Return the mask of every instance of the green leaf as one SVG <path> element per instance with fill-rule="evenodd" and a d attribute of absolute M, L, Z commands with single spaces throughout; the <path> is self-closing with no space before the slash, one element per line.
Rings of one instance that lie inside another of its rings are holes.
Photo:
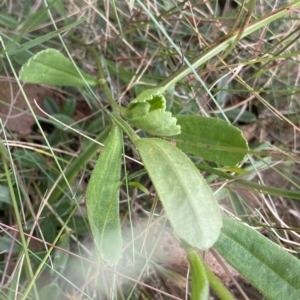
<path fill-rule="evenodd" d="M 70 99 L 66 99 L 66 100 L 63 104 L 62 108 L 61 109 L 61 113 L 66 115 L 70 117 L 72 117 L 74 115 L 76 108 L 77 104 L 77 100 L 73 98 L 68 98 Z"/>
<path fill-rule="evenodd" d="M 201 157 L 207 160 L 229 166 L 235 165 L 243 159 L 248 149 L 247 143 L 240 130 L 226 122 L 215 118 L 209 118 L 200 116 L 180 115 L 176 115 L 177 122 L 181 128 L 181 133 L 171 138 L 176 142 L 176 146 L 185 152 Z"/>
<path fill-rule="evenodd" d="M 32 168 L 38 168 L 42 166 L 44 166 L 43 167 L 47 165 L 47 161 L 45 157 L 41 154 L 38 152 L 33 152 L 33 151 L 21 148 L 17 149 L 16 149 L 14 153 L 15 160 L 19 162 L 19 163 L 24 169 L 25 167 Z"/>
<path fill-rule="evenodd" d="M 13 60 L 20 66 L 21 66 L 27 62 L 32 56 L 33 55 L 28 52 L 23 52 L 25 51 L 18 53 L 17 54 L 13 56 Z"/>
<path fill-rule="evenodd" d="M 191 245 L 201 249 L 206 249 L 212 246 L 219 236 L 222 220 L 219 207 L 210 188 L 197 169 L 191 161 L 185 154 L 168 142 L 157 138 L 135 140 L 135 143 L 145 167 L 148 172 L 151 179 L 162 202 L 168 217 L 177 235 Z"/>
<path fill-rule="evenodd" d="M 146 115 L 149 111 L 151 106 L 148 102 L 143 102 L 145 103 L 134 103 L 130 104 L 130 110 L 129 108 L 125 111 L 125 115 L 127 119 L 133 119 L 142 117 Z"/>
<path fill-rule="evenodd" d="M 166 107 L 166 101 L 163 95 L 159 94 L 164 90 L 160 88 L 154 88 L 143 91 L 138 97 L 133 100 L 123 114 L 124 118 L 128 120 L 132 125 L 153 135 L 161 136 L 165 136 L 176 135 L 180 133 L 180 126 L 176 125 L 177 120 L 173 117 L 171 113 L 165 111 Z"/>
<path fill-rule="evenodd" d="M 142 184 L 138 182 L 134 181 L 129 181 L 128 184 L 128 186 L 136 187 L 137 188 L 143 192 L 148 195 L 150 194 L 149 190 Z"/>
<path fill-rule="evenodd" d="M 46 96 L 43 100 L 43 105 L 44 109 L 47 113 L 51 115 L 54 114 L 59 114 L 60 112 L 60 107 L 57 101 L 52 98 L 53 97 Z"/>
<path fill-rule="evenodd" d="M 82 79 L 73 63 L 59 51 L 54 49 L 48 49 L 38 53 L 34 56 L 24 65 L 23 65 L 19 74 L 20 79 L 26 82 L 40 84 L 44 84 L 56 86 L 73 86 L 82 87 L 86 85 L 86 83 L 91 86 L 95 86 L 98 84 L 96 79 L 87 74 L 82 71 L 80 71 L 86 82 Z"/>
<path fill-rule="evenodd" d="M 12 16 L 8 14 L 0 13 L 0 25 L 7 28 L 11 29 L 15 29 L 18 25 L 18 20 Z"/>
<path fill-rule="evenodd" d="M 180 133 L 180 126 L 176 125 L 177 120 L 173 117 L 172 116 L 171 112 L 162 112 L 158 110 L 157 110 L 150 112 L 142 117 L 130 120 L 130 123 L 134 126 L 149 133 L 150 134 L 160 136 L 169 136 L 176 135 Z"/>
<path fill-rule="evenodd" d="M 221 231 L 220 237 L 214 246 L 221 255 L 256 288 L 268 299 L 283 299 L 296 300 L 300 299 L 300 282 L 299 277 L 300 261 L 272 242 L 260 234 L 249 227 L 237 221 L 224 216 L 223 221 L 224 225 Z"/>
<path fill-rule="evenodd" d="M 86 201 L 88 217 L 95 243 L 99 251 L 102 258 L 111 265 L 117 264 L 122 255 L 122 247 L 121 230 L 119 218 L 119 196 L 120 178 L 121 164 L 122 142 L 122 133 L 119 127 L 114 126 L 112 129 L 93 171 L 87 188 Z"/>
<path fill-rule="evenodd" d="M 76 123 L 74 119 L 64 114 L 52 114 L 53 119 L 54 118 L 50 123 L 54 125 L 55 127 L 64 131 L 64 132 L 68 132 L 73 133 L 73 129 L 79 130 L 80 128 L 80 126 Z M 70 126 L 72 129 L 67 128 L 67 126 Z M 61 122 L 56 122 L 59 121 Z"/>
<path fill-rule="evenodd" d="M 159 97 L 162 99 L 164 99 L 165 98 L 161 95 L 164 90 L 163 88 L 153 88 L 145 90 L 136 97 L 131 103 L 146 102 L 147 102 L 156 98 Z"/>

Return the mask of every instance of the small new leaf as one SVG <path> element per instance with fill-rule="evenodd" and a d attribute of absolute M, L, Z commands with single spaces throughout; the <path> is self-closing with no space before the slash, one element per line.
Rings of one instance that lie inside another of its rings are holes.
<path fill-rule="evenodd" d="M 154 88 L 147 90 L 143 91 L 140 95 L 131 102 L 129 106 L 126 110 L 123 115 L 132 125 L 149 133 L 153 135 L 160 136 L 169 136 L 176 135 L 180 133 L 180 126 L 176 125 L 177 120 L 172 115 L 170 112 L 166 112 L 166 101 L 163 95 L 161 95 L 164 89 L 158 88 Z"/>
<path fill-rule="evenodd" d="M 162 96 L 161 95 L 164 90 L 163 88 L 151 88 L 153 89 L 148 89 L 139 94 L 131 103 L 143 102 L 147 102 L 158 96 Z"/>
<path fill-rule="evenodd" d="M 172 116 L 171 112 L 167 112 L 158 110 L 155 110 L 150 112 L 142 117 L 133 119 L 130 121 L 132 125 L 153 135 L 162 136 L 171 136 L 176 135 L 180 133 L 180 126 L 176 125 L 177 119 Z"/>
<path fill-rule="evenodd" d="M 20 79 L 26 82 L 39 84 L 43 84 L 55 86 L 73 86 L 82 87 L 87 85 L 94 86 L 98 85 L 97 80 L 84 72 L 80 70 L 81 75 L 83 76 L 85 80 L 82 79 L 76 68 L 71 61 L 57 50 L 53 49 L 48 49 L 38 53 L 28 60 L 22 67 L 19 74 Z"/>
<path fill-rule="evenodd" d="M 125 117 L 130 120 L 137 118 L 139 118 L 145 116 L 150 110 L 151 105 L 147 102 L 143 102 L 145 103 L 131 103 L 128 109 L 126 109 L 125 113 Z"/>
<path fill-rule="evenodd" d="M 121 164 L 122 142 L 122 132 L 116 125 L 112 130 L 105 143 L 105 145 L 96 164 L 92 174 L 87 188 L 86 199 L 87 212 L 90 225 L 94 240 L 101 257 L 108 263 L 111 265 L 116 265 L 121 257 L 122 251 L 122 247 L 121 228 L 119 218 L 119 188 L 121 184 L 120 180 Z"/>

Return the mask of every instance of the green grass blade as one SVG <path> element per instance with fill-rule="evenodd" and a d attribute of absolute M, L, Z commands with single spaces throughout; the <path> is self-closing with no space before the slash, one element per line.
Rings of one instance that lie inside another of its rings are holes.
<path fill-rule="evenodd" d="M 18 22 L 14 16 L 13 18 L 13 16 L 2 13 L 0 13 L 0 25 L 3 26 L 4 26 L 11 29 L 15 29 L 17 27 L 18 23 Z"/>
<path fill-rule="evenodd" d="M 197 164 L 197 168 L 203 171 L 210 172 L 208 173 L 214 174 L 222 178 L 224 178 L 232 180 L 233 184 L 242 185 L 246 186 L 252 190 L 257 193 L 263 193 L 271 195 L 285 197 L 300 200 L 300 191 L 298 190 L 295 191 L 271 186 L 264 185 L 253 182 L 247 180 L 241 179 L 237 176 L 232 175 L 222 171 L 202 164 Z"/>
<path fill-rule="evenodd" d="M 38 37 L 35 39 L 20 45 L 12 48 L 8 52 L 9 55 L 12 56 L 18 53 L 28 50 L 45 42 L 55 37 L 59 34 L 63 33 L 69 30 L 86 21 L 86 17 L 67 25 L 63 27 L 58 30 L 56 30 L 42 36 Z"/>
<path fill-rule="evenodd" d="M 15 193 L 15 187 L 13 183 L 13 177 L 18 183 L 18 177 L 14 167 L 14 163 L 12 158 L 11 153 L 8 153 L 1 141 L 0 154 L 1 158 L 5 176 L 6 176 L 7 184 L 11 197 L 14 216 L 17 226 L 22 246 L 23 253 L 20 255 L 24 255 L 25 267 L 26 276 L 28 280 L 33 280 L 33 271 L 32 264 L 29 253 L 26 239 L 24 233 L 22 220 L 20 214 L 19 202 Z M 33 291 L 36 298 L 38 299 L 37 288 L 35 282 L 33 284 Z M 3 125 L 2 121 L 0 119 L 0 125 L 6 141 L 7 141 L 6 134 Z M 14 174 L 12 178 L 11 172 Z M 13 166 L 11 168 L 8 166 Z"/>

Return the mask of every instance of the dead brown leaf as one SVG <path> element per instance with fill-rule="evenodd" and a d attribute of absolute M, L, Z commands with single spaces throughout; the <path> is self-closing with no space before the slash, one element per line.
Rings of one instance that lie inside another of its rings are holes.
<path fill-rule="evenodd" d="M 0 115 L 3 123 L 6 128 L 22 135 L 27 135 L 31 133 L 32 127 L 35 123 L 34 119 L 25 100 L 17 83 L 18 82 L 5 80 L 6 81 L 0 81 Z M 45 96 L 53 96 L 53 91 L 49 88 L 45 87 L 34 84 L 23 84 L 23 89 L 32 108 L 36 115 L 41 116 L 45 116 L 38 108 L 35 104 L 34 99 L 38 105 L 42 107 L 42 101 Z"/>

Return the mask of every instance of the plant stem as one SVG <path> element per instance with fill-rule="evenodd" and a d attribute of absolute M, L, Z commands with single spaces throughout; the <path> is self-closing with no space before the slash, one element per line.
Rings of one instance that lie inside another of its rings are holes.
<path fill-rule="evenodd" d="M 123 130 L 133 143 L 139 138 L 129 124 L 118 114 L 112 113 L 112 114 L 110 113 L 108 114 L 111 119 Z"/>
<path fill-rule="evenodd" d="M 115 113 L 119 113 L 119 106 L 115 101 L 115 100 L 112 95 L 110 88 L 108 86 L 103 67 L 100 59 L 99 54 L 95 48 L 91 46 L 86 46 L 88 50 L 92 53 L 95 59 L 97 65 L 99 77 L 98 78 L 99 85 L 101 86 L 109 104 L 111 107 L 113 112 Z"/>
<path fill-rule="evenodd" d="M 102 88 L 105 95 L 109 104 L 111 107 L 113 112 L 115 113 L 119 113 L 119 107 L 117 103 L 116 103 L 108 86 L 105 76 L 105 74 L 98 51 L 92 46 L 87 45 L 83 43 L 80 39 L 76 38 L 72 33 L 71 35 L 71 39 L 75 42 L 85 47 L 94 57 L 98 70 L 98 80 L 99 84 Z"/>
<path fill-rule="evenodd" d="M 186 250 L 187 254 L 187 258 L 189 262 L 190 266 L 191 277 L 192 283 L 191 300 L 199 300 L 206 299 L 208 298 L 209 290 L 209 284 L 203 264 L 203 262 L 196 251 L 193 248 L 189 247 Z"/>
<path fill-rule="evenodd" d="M 218 277 L 215 276 L 213 272 L 209 269 L 205 263 L 203 263 L 205 269 L 206 275 L 208 279 L 210 286 L 212 289 L 221 300 L 236 300 L 236 299 L 223 284 Z"/>
<path fill-rule="evenodd" d="M 252 13 L 254 9 L 256 2 L 256 0 L 251 0 L 250 5 L 248 9 L 247 14 L 240 29 L 236 30 L 239 31 L 234 40 L 231 44 L 226 50 L 222 57 L 219 61 L 222 61 L 222 63 L 227 56 L 235 47 L 236 45 L 239 41 L 245 29 L 249 23 L 251 19 Z M 240 8 L 239 14 L 241 15 L 242 13 L 245 9 L 245 2 L 243 2 Z M 237 20 L 237 21 L 241 19 L 240 18 L 238 15 Z"/>

